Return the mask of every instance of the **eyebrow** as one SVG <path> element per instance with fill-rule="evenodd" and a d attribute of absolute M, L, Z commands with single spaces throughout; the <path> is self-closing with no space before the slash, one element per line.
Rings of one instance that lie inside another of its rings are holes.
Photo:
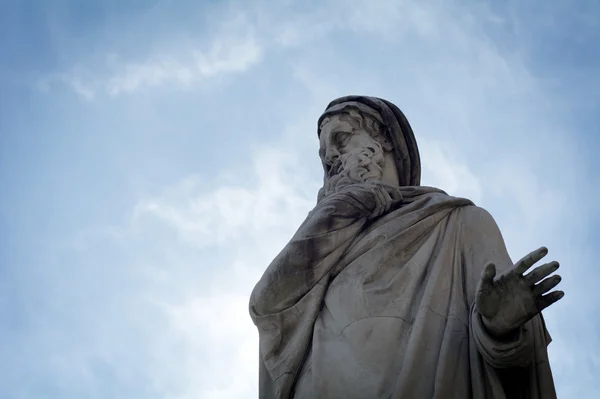
<path fill-rule="evenodd" d="M 336 136 L 340 134 L 352 134 L 354 133 L 354 129 L 351 129 L 347 131 L 343 130 L 336 130 L 332 132 L 331 133 L 332 136 Z"/>
<path fill-rule="evenodd" d="M 343 130 L 337 130 L 333 131 L 330 133 L 330 137 L 335 141 L 337 141 L 339 136 L 342 135 L 351 135 L 355 134 L 354 129 L 351 129 L 347 131 Z"/>

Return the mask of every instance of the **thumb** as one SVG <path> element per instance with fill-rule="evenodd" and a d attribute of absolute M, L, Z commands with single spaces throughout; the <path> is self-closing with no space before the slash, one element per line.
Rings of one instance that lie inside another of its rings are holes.
<path fill-rule="evenodd" d="M 480 315 L 490 318 L 497 312 L 497 298 L 494 294 L 494 278 L 496 274 L 496 269 L 494 264 L 490 263 L 485 266 L 485 267 L 482 273 L 476 296 L 476 308 Z"/>
<path fill-rule="evenodd" d="M 493 287 L 494 282 L 494 278 L 496 275 L 496 269 L 494 263 L 488 263 L 485 267 L 482 273 L 480 285 L 480 290 L 485 291 L 490 291 Z"/>

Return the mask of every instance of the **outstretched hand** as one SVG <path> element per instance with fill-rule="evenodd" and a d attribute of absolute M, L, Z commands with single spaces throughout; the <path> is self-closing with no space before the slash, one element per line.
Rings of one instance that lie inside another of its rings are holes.
<path fill-rule="evenodd" d="M 543 247 L 532 252 L 519 261 L 512 267 L 496 278 L 496 265 L 490 264 L 485 266 L 476 294 L 476 310 L 482 317 L 483 323 L 492 335 L 498 337 L 504 337 L 516 331 L 525 323 L 544 309 L 561 299 L 565 293 L 561 291 L 555 291 L 545 294 L 559 284 L 562 278 L 558 275 L 546 278 L 559 268 L 559 263 L 555 261 L 541 265 L 526 275 L 525 272 L 548 253 L 547 248 Z"/>

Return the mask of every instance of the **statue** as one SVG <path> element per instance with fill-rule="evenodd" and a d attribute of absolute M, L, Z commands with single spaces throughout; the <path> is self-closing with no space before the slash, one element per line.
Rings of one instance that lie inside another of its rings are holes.
<path fill-rule="evenodd" d="M 372 97 L 348 96 L 332 101 L 317 123 L 324 174 L 324 187 L 319 191 L 317 203 L 285 248 L 270 264 L 251 294 L 249 310 L 260 336 L 259 397 L 264 398 L 331 398 L 474 399 L 557 398 L 546 350 L 551 340 L 540 312 L 563 297 L 563 291 L 551 291 L 560 281 L 560 276 L 552 275 L 560 265 L 553 261 L 527 271 L 548 253 L 543 247 L 512 264 L 499 229 L 489 213 L 466 199 L 452 197 L 437 188 L 420 186 L 420 158 L 412 129 L 402 112 L 388 101 Z"/>

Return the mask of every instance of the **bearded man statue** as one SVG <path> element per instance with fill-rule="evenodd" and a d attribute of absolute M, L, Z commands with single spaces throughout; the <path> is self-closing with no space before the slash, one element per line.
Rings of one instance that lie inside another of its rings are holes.
<path fill-rule="evenodd" d="M 547 351 L 550 340 L 541 311 L 563 297 L 563 291 L 551 291 L 560 281 L 557 261 L 528 270 L 548 253 L 543 247 L 512 263 L 499 230 L 490 214 L 467 199 L 453 197 L 438 189 L 420 186 L 420 158 L 413 132 L 403 113 L 390 102 L 374 97 L 348 96 L 332 101 L 317 123 L 324 174 L 324 187 L 319 191 L 317 204 L 279 255 L 270 264 L 251 294 L 249 310 L 260 335 L 259 398 L 286 398 L 511 399 L 547 399 L 556 397 Z"/>

